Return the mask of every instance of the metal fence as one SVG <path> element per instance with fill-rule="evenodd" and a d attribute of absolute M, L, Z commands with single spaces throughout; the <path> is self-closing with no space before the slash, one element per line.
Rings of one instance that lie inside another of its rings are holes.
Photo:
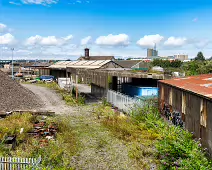
<path fill-rule="evenodd" d="M 33 170 L 34 170 L 38 167 L 41 162 L 41 157 L 37 158 L 39 159 L 33 158 L 25 158 L 9 157 L 0 157 L 0 170 L 22 170 L 29 169 L 29 168 Z"/>
<path fill-rule="evenodd" d="M 116 107 L 117 107 L 121 110 L 122 110 L 127 113 L 131 112 L 131 111 L 134 106 L 134 105 L 137 101 L 136 99 L 120 93 L 119 92 L 111 91 L 113 90 L 108 90 L 107 95 L 107 102 L 108 102 L 115 106 Z"/>
<path fill-rule="evenodd" d="M 136 110 L 137 108 L 141 108 L 145 106 L 147 104 L 146 101 L 148 101 L 150 99 L 157 99 L 157 96 L 153 96 L 137 97 L 131 98 L 133 97 L 128 96 L 118 92 L 110 90 L 108 90 L 107 93 L 107 102 L 111 103 L 113 106 L 117 107 L 124 112 L 129 113 L 133 112 L 132 111 L 132 110 Z"/>

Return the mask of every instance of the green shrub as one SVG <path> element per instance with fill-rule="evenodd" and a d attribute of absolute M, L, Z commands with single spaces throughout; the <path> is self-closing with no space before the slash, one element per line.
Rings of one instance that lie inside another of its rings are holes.
<path fill-rule="evenodd" d="M 158 110 L 154 105 L 154 102 L 150 101 L 145 102 L 145 107 L 141 108 L 137 107 L 131 112 L 131 117 L 121 117 L 113 111 L 111 111 L 103 105 L 98 109 L 103 115 L 102 123 L 114 133 L 116 137 L 122 140 L 127 142 L 127 146 L 129 146 L 129 156 L 134 159 L 136 159 L 144 170 L 150 161 L 158 164 L 159 168 L 163 170 L 180 169 L 185 169 L 208 170 L 212 170 L 212 164 L 201 147 L 199 146 L 201 145 L 199 141 L 193 141 L 192 134 L 182 128 L 171 125 L 163 119 L 162 119 Z"/>

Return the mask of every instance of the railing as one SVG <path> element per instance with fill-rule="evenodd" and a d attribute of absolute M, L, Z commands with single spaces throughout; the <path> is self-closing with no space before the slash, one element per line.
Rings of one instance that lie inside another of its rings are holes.
<path fill-rule="evenodd" d="M 29 169 L 29 168 L 33 170 L 34 169 L 38 168 L 38 167 L 41 162 L 41 157 L 37 158 L 39 159 L 33 158 L 25 158 L 9 157 L 0 157 L 0 170 L 20 170 Z"/>
<path fill-rule="evenodd" d="M 107 95 L 107 102 L 108 102 L 115 106 L 116 107 L 117 107 L 121 110 L 122 110 L 127 113 L 129 113 L 132 109 L 134 105 L 137 101 L 137 99 L 130 97 L 126 95 L 122 94 L 121 93 L 110 90 L 108 90 Z"/>
<path fill-rule="evenodd" d="M 135 97 L 133 98 L 129 96 L 125 95 L 121 93 L 110 90 L 108 90 L 107 93 L 107 102 L 111 103 L 113 106 L 118 107 L 118 109 L 130 114 L 134 109 L 134 112 L 137 108 L 141 108 L 145 106 L 146 105 L 148 100 L 151 99 L 157 99 L 157 96 L 151 96 Z"/>

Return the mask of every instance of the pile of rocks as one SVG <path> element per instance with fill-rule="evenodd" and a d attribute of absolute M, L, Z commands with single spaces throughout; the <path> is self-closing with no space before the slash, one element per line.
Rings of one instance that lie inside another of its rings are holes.
<path fill-rule="evenodd" d="M 27 89 L 25 88 L 15 81 L 14 81 L 7 75 L 1 71 L 0 72 L 0 111 L 5 111 L 24 110 L 30 110 L 39 108 L 41 105 L 36 95 Z"/>

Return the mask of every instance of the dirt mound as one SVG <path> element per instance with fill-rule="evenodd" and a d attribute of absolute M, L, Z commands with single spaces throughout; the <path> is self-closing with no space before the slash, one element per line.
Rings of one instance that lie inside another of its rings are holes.
<path fill-rule="evenodd" d="M 15 81 L 11 80 L 6 74 L 1 71 L 0 72 L 0 111 L 4 111 L 23 110 L 29 110 L 39 108 L 41 105 L 36 95 L 27 89 L 26 89 L 20 85 L 20 84 Z"/>

